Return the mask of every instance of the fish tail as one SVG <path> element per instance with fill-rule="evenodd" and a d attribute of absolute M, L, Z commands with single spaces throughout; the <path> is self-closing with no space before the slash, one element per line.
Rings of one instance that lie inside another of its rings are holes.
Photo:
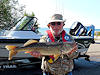
<path fill-rule="evenodd" d="M 8 51 L 9 49 L 9 56 L 8 60 L 11 60 L 13 56 L 17 54 L 17 51 L 14 49 L 18 46 L 9 45 L 6 45 L 5 47 Z"/>

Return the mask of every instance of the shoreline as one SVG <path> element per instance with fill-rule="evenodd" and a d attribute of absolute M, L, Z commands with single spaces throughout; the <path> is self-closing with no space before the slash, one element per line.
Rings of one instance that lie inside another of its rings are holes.
<path fill-rule="evenodd" d="M 94 36 L 94 40 L 100 40 L 100 36 Z"/>

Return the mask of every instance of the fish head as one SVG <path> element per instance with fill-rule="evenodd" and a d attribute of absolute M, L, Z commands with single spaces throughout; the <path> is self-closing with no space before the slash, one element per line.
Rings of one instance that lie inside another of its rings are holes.
<path fill-rule="evenodd" d="M 63 45 L 62 50 L 66 53 L 67 53 L 73 49 L 74 45 L 74 43 L 70 42 L 64 42 Z"/>
<path fill-rule="evenodd" d="M 66 43 L 68 42 L 65 43 L 63 44 L 64 48 L 71 48 L 72 47 L 72 43 L 68 43 L 70 42 Z"/>
<path fill-rule="evenodd" d="M 68 53 L 69 54 L 70 53 L 71 54 L 77 50 L 78 49 L 76 43 L 74 42 L 67 42 L 69 43 L 65 43 L 63 47 L 64 47 L 63 50 L 64 48 L 64 53 Z"/>

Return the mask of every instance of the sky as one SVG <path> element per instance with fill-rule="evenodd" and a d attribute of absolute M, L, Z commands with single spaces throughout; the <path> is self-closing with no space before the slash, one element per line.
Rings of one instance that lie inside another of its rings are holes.
<path fill-rule="evenodd" d="M 26 6 L 25 9 L 26 12 L 31 14 L 33 11 L 35 15 L 38 19 L 39 25 L 40 23 L 39 27 L 47 27 L 48 21 L 49 23 L 50 18 L 53 14 L 58 13 L 63 15 L 64 19 L 66 19 L 65 25 L 64 27 L 70 28 L 73 23 L 73 22 L 77 21 L 81 22 L 84 26 L 93 25 L 94 25 L 96 29 L 100 29 L 100 0 L 17 0 L 20 2 L 18 3 Z"/>

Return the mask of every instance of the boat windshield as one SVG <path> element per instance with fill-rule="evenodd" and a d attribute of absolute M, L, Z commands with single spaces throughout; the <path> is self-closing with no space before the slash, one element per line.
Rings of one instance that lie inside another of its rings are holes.
<path fill-rule="evenodd" d="M 33 27 L 37 21 L 38 20 L 34 17 L 24 16 L 12 29 L 10 30 L 17 30 L 15 31 L 22 30 L 31 30 L 32 26 Z"/>

